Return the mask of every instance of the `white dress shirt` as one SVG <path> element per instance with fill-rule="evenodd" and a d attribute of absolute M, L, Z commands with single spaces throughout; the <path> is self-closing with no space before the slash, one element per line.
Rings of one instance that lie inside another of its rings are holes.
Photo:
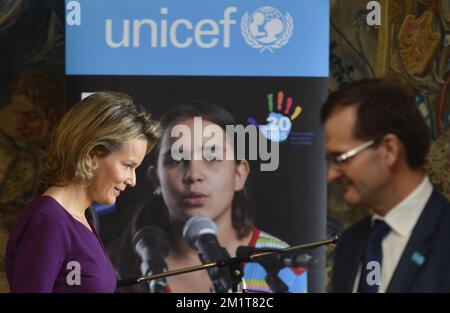
<path fill-rule="evenodd" d="M 372 215 L 372 224 L 376 219 L 385 221 L 390 226 L 391 230 L 382 241 L 382 245 L 383 259 L 381 267 L 381 279 L 378 292 L 384 293 L 389 285 L 389 284 L 413 230 L 424 208 L 432 193 L 433 188 L 428 177 L 425 177 L 419 186 L 410 194 L 383 217 L 376 214 Z M 361 265 L 360 263 L 353 287 L 353 292 L 357 292 L 361 271 Z"/>

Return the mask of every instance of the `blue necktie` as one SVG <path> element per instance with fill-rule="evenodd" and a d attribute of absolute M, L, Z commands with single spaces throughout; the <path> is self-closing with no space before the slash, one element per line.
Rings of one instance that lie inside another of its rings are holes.
<path fill-rule="evenodd" d="M 377 270 L 372 267 L 367 268 L 368 263 L 373 261 L 378 262 L 380 271 L 375 276 L 381 279 L 382 256 L 382 241 L 385 236 L 390 232 L 390 227 L 383 221 L 379 220 L 375 220 L 374 226 L 367 242 L 363 256 L 360 279 L 358 289 L 358 293 L 377 293 L 378 291 L 379 284 L 373 282 L 374 275 L 373 271 Z M 368 278 L 370 274 L 369 284 L 367 278 Z"/>

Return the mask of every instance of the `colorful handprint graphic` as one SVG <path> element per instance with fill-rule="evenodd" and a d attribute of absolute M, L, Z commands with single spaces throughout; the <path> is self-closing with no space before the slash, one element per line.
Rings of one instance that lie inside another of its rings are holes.
<path fill-rule="evenodd" d="M 302 112 L 302 109 L 298 104 L 290 115 L 293 103 L 293 97 L 288 97 L 285 99 L 284 91 L 278 91 L 277 96 L 276 107 L 274 107 L 274 97 L 273 93 L 268 94 L 267 97 L 269 114 L 266 120 L 266 125 L 259 125 L 254 118 L 249 118 L 248 122 L 258 127 L 261 133 L 269 140 L 277 142 L 282 142 L 287 140 L 291 131 L 292 123 Z M 284 99 L 286 102 L 283 109 Z"/>

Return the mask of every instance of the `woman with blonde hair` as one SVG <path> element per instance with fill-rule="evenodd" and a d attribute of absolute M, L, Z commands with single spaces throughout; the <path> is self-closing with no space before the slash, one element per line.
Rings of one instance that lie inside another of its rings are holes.
<path fill-rule="evenodd" d="M 46 155 L 41 177 L 48 189 L 25 207 L 9 238 L 6 255 L 7 278 L 12 292 L 114 292 L 116 288 L 115 272 L 98 235 L 92 224 L 85 216 L 86 209 L 94 202 L 106 204 L 114 204 L 117 198 L 126 187 L 136 185 L 135 170 L 141 163 L 144 157 L 154 146 L 158 137 L 158 126 L 142 108 L 133 104 L 132 99 L 127 95 L 114 92 L 98 92 L 84 99 L 66 113 L 55 132 Z"/>

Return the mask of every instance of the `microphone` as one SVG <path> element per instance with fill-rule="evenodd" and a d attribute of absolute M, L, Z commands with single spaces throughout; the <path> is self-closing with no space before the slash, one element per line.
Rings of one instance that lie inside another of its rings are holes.
<path fill-rule="evenodd" d="M 293 246 L 282 249 L 275 249 L 275 251 L 270 251 L 260 252 L 249 255 L 224 259 L 220 259 L 216 262 L 212 262 L 205 264 L 169 271 L 157 274 L 139 277 L 131 277 L 123 279 L 117 282 L 117 287 L 122 287 L 137 284 L 171 276 L 183 274 L 218 267 L 222 268 L 225 266 L 233 267 L 237 264 L 240 265 L 244 262 L 252 262 L 257 259 L 281 253 L 297 251 L 305 251 L 332 244 L 336 244 L 339 239 L 339 235 L 333 234 L 329 238 L 322 240 L 305 244 Z M 237 269 L 242 272 L 241 268 Z M 226 250 L 222 248 L 226 254 Z"/>
<path fill-rule="evenodd" d="M 217 237 L 217 226 L 210 218 L 202 216 L 194 216 L 187 221 L 183 228 L 183 236 L 190 246 L 199 253 L 199 256 L 203 264 L 214 262 L 230 258 L 230 256 L 226 249 L 220 246 Z M 226 293 L 232 291 L 232 279 L 228 269 L 224 267 L 212 267 L 208 269 L 208 273 L 213 283 L 212 290 L 217 293 Z"/>
<path fill-rule="evenodd" d="M 167 265 L 164 261 L 168 254 L 170 247 L 169 240 L 165 232 L 158 228 L 153 226 L 146 226 L 138 231 L 133 237 L 132 244 L 137 254 L 141 260 L 140 268 L 141 274 L 145 276 L 162 273 L 167 271 Z M 165 277 L 153 280 L 148 283 L 149 288 L 151 293 L 163 293 L 167 284 L 167 279 Z"/>

